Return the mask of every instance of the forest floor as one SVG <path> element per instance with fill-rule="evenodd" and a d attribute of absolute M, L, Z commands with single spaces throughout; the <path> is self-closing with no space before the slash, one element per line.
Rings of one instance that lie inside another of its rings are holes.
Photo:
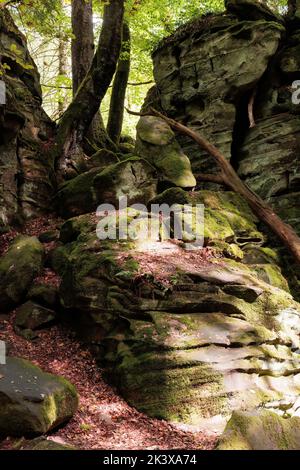
<path fill-rule="evenodd" d="M 121 398 L 113 387 L 106 383 L 103 377 L 103 372 L 96 363 L 91 353 L 80 344 L 72 332 L 61 324 L 56 325 L 44 330 L 40 331 L 37 339 L 33 341 L 28 341 L 17 335 L 13 330 L 14 312 L 9 315 L 0 315 L 0 339 L 7 343 L 9 355 L 27 359 L 39 366 L 45 371 L 66 377 L 76 386 L 79 396 L 79 409 L 69 423 L 48 435 L 48 439 L 63 443 L 68 443 L 78 448 L 87 450 L 92 449 L 127 450 L 139 449 L 156 450 L 180 449 L 189 450 L 209 450 L 214 448 L 217 440 L 217 435 L 205 433 L 193 428 L 171 424 L 161 420 L 150 418 L 130 406 Z M 44 231 L 54 229 L 61 223 L 59 219 L 40 218 L 33 221 L 23 227 L 22 234 L 33 235 L 37 236 Z M 52 270 L 47 267 L 37 280 L 45 284 L 58 285 L 59 279 Z M 6 251 L 11 241 L 19 234 L 16 230 L 0 237 L 0 255 Z M 0 450 L 7 449 L 13 449 L 20 444 L 20 440 L 8 438 L 0 443 Z M 45 245 L 46 252 L 50 251 L 54 246 L 54 242 Z M 150 267 L 152 261 L 145 257 L 144 262 Z"/>
<path fill-rule="evenodd" d="M 39 366 L 45 371 L 66 377 L 76 386 L 80 398 L 80 402 L 78 411 L 67 425 L 51 433 L 48 438 L 61 443 L 65 442 L 82 449 L 134 450 L 139 449 L 156 450 L 179 449 L 192 450 L 196 449 L 203 450 L 213 449 L 216 443 L 217 436 L 200 432 L 182 429 L 163 421 L 150 418 L 128 405 L 117 393 L 115 389 L 106 383 L 103 378 L 103 371 L 98 367 L 89 351 L 85 350 L 72 334 L 60 324 L 49 329 L 41 331 L 37 340 L 30 342 L 16 335 L 13 329 L 13 322 L 14 312 L 9 319 L 1 322 L 0 340 L 5 340 L 8 345 L 9 355 L 25 358 Z M 17 440 L 8 439 L 0 443 L 0 449 L 12 449 Z"/>

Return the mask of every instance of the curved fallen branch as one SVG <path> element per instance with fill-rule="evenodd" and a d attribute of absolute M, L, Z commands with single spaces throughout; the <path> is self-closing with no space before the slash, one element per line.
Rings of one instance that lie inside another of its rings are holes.
<path fill-rule="evenodd" d="M 212 174 L 198 173 L 194 175 L 197 181 L 200 182 L 208 182 L 215 183 L 221 185 L 226 185 L 222 175 L 218 174 Z"/>
<path fill-rule="evenodd" d="M 240 178 L 230 163 L 218 149 L 212 144 L 193 130 L 178 122 L 162 114 L 151 107 L 147 113 L 138 113 L 127 110 L 131 114 L 143 116 L 152 115 L 159 117 L 169 124 L 172 129 L 191 138 L 203 149 L 213 157 L 220 169 L 222 181 L 235 192 L 243 197 L 247 202 L 259 219 L 267 225 L 280 239 L 289 250 L 293 256 L 295 261 L 300 265 L 300 239 L 293 228 L 289 225 L 283 222 L 281 218 L 276 214 L 270 206 L 250 189 Z"/>
<path fill-rule="evenodd" d="M 254 128 L 256 125 L 256 124 L 254 116 L 254 106 L 257 93 L 257 86 L 253 91 L 250 98 L 248 105 L 248 116 L 249 120 L 250 128 Z"/>

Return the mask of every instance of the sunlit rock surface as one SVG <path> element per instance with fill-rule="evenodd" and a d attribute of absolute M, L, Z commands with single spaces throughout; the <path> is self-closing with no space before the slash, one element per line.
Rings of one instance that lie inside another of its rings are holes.
<path fill-rule="evenodd" d="M 90 346 L 128 402 L 149 415 L 214 430 L 222 428 L 234 409 L 250 410 L 265 407 L 280 411 L 282 406 L 287 410 L 292 410 L 300 391 L 299 355 L 300 307 L 292 298 L 288 286 L 276 262 L 276 252 L 267 248 L 262 234 L 257 230 L 255 218 L 245 203 L 235 194 L 200 191 L 189 196 L 206 202 L 206 220 L 209 233 L 204 242 L 214 250 L 210 256 L 207 250 L 187 252 L 179 245 L 171 242 L 149 243 L 149 252 L 144 242 L 142 249 L 137 242 L 99 241 L 96 235 L 96 218 L 89 214 L 68 220 L 61 228 L 61 239 L 64 243 L 52 255 L 52 265 L 62 277 L 60 292 L 66 312 L 64 318 L 76 327 L 82 339 Z M 212 207 L 215 220 L 209 217 Z M 235 255 L 238 249 L 239 262 Z"/>

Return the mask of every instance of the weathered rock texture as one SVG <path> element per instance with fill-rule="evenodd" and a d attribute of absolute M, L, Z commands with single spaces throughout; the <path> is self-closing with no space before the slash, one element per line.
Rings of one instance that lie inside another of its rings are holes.
<path fill-rule="evenodd" d="M 230 13 L 202 18 L 182 27 L 171 37 L 163 41 L 154 53 L 154 72 L 157 90 L 153 104 L 173 117 L 194 129 L 213 142 L 232 162 L 246 182 L 261 196 L 273 203 L 280 216 L 299 230 L 300 211 L 298 203 L 299 193 L 300 106 L 292 103 L 292 82 L 300 78 L 300 23 L 282 19 L 264 7 L 249 0 L 229 0 L 226 5 Z M 197 173 L 215 169 L 215 165 L 209 156 L 199 149 L 197 145 L 186 137 L 177 136 L 183 150 L 192 161 L 192 168 Z M 249 129 L 248 103 L 255 92 L 254 111 L 256 127 Z M 153 100 L 153 92 L 148 98 L 145 107 Z"/>
<path fill-rule="evenodd" d="M 44 256 L 44 249 L 42 245 L 36 237 L 18 236 L 14 241 L 7 252 L 0 259 L 0 311 L 8 311 L 18 305 L 25 297 L 34 279 L 42 269 Z"/>
<path fill-rule="evenodd" d="M 283 418 L 272 412 L 266 411 L 252 413 L 234 412 L 226 427 L 217 447 L 218 450 L 300 450 L 300 417 Z"/>
<path fill-rule="evenodd" d="M 16 27 L 7 11 L 0 9 L 0 69 L 2 73 L 1 78 L 6 83 L 6 105 L 0 105 L 0 231 L 11 223 L 19 220 L 23 217 L 31 217 L 49 209 L 49 205 L 52 189 L 52 167 L 46 156 L 47 144 L 52 135 L 53 128 L 50 120 L 41 107 L 42 97 L 37 68 L 29 54 L 25 38 Z"/>
<path fill-rule="evenodd" d="M 8 357 L 6 365 L 0 365 L 1 382 L 0 380 L 0 432 L 1 436 L 15 436 L 38 435 L 43 434 L 70 419 L 77 410 L 78 402 L 77 393 L 73 385 L 64 378 L 43 372 L 40 368 L 26 360 L 12 357 Z"/>
<path fill-rule="evenodd" d="M 119 198 L 126 197 L 128 205 L 139 203 L 147 204 L 156 194 L 157 181 L 155 168 L 146 161 L 135 156 L 128 156 L 126 160 L 113 164 L 107 165 L 105 169 L 98 166 L 70 180 L 62 185 L 56 196 L 56 203 L 58 212 L 66 218 L 95 211 L 100 204 L 113 204 L 117 209 L 119 206 Z"/>
<path fill-rule="evenodd" d="M 240 175 L 255 192 L 273 205 L 279 215 L 300 233 L 300 206 L 298 202 L 300 195 L 300 105 L 292 102 L 293 82 L 300 79 L 300 24 L 297 19 L 298 9 L 291 15 L 284 18 L 274 14 L 268 8 L 257 2 L 248 0 L 227 0 L 227 13 L 218 15 L 209 15 L 186 24 L 159 45 L 153 55 L 156 86 L 149 94 L 144 105 L 144 110 L 151 105 L 195 130 L 216 145 L 231 162 Z M 191 159 L 193 173 L 217 172 L 216 163 L 187 136 L 178 135 L 177 139 L 184 153 Z M 252 98 L 255 127 L 250 128 L 248 107 Z M 293 280 L 293 285 L 299 296 L 299 281 Z M 147 152 L 147 148 L 139 146 L 139 155 Z M 138 125 L 138 143 L 140 137 Z M 203 182 L 201 187 L 208 187 Z"/>
<path fill-rule="evenodd" d="M 153 254 L 149 266 L 140 268 L 139 246 L 132 242 L 99 241 L 96 236 L 96 222 L 93 216 L 85 215 L 71 219 L 62 226 L 61 239 L 65 244 L 56 250 L 52 258 L 52 265 L 62 277 L 60 292 L 67 318 L 78 330 L 85 342 L 90 345 L 107 368 L 125 398 L 134 406 L 152 416 L 215 428 L 223 425 L 234 409 L 254 409 L 261 407 L 292 409 L 300 391 L 299 363 L 300 306 L 293 299 L 276 261 L 276 252 L 264 247 L 264 238 L 256 226 L 256 220 L 245 203 L 232 192 L 216 193 L 208 191 L 189 193 L 181 192 L 191 201 L 206 202 L 206 243 L 224 256 L 206 261 L 191 256 L 184 263 L 184 250 L 171 244 L 168 248 L 175 249 L 171 257 L 162 259 L 158 252 Z M 168 201 L 177 190 L 169 189 L 160 199 Z M 168 286 L 161 281 L 161 268 L 167 271 Z"/>

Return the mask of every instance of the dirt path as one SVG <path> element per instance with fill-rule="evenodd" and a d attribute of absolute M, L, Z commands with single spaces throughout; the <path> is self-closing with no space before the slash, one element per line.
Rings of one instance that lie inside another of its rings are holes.
<path fill-rule="evenodd" d="M 34 342 L 28 342 L 14 333 L 12 326 L 13 313 L 8 320 L 0 321 L 0 339 L 7 341 L 9 348 L 9 354 L 25 358 L 30 360 L 41 367 L 46 371 L 65 376 L 76 386 L 80 397 L 80 404 L 78 412 L 66 426 L 53 433 L 50 438 L 66 441 L 82 449 L 107 449 L 111 450 L 140 449 L 212 449 L 217 438 L 200 433 L 180 430 L 166 422 L 150 418 L 131 407 L 103 380 L 101 371 L 88 351 L 84 350 L 74 337 L 60 325 L 41 332 L 39 338 Z M 3 448 L 9 446 L 9 440 L 2 444 Z"/>

